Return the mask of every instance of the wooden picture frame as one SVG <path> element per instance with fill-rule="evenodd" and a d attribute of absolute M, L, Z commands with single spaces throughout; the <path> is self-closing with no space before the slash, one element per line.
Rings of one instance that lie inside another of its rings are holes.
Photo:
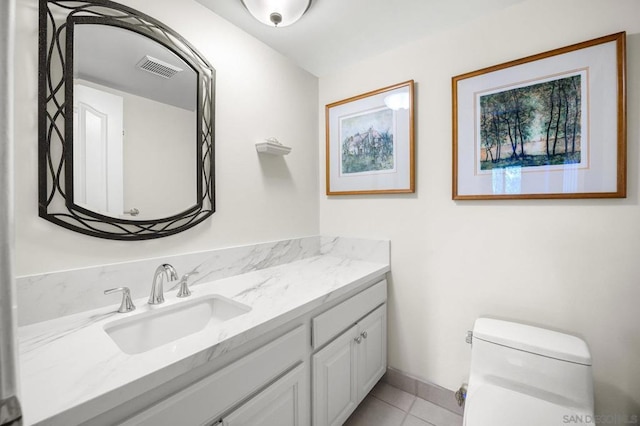
<path fill-rule="evenodd" d="M 326 105 L 326 195 L 336 195 L 410 193 L 415 192 L 414 140 L 414 81 L 411 80 Z"/>
<path fill-rule="evenodd" d="M 452 199 L 457 200 L 496 199 L 626 198 L 626 131 L 625 54 L 626 34 L 621 32 L 607 36 L 457 76 L 452 78 L 453 136 L 453 184 Z"/>

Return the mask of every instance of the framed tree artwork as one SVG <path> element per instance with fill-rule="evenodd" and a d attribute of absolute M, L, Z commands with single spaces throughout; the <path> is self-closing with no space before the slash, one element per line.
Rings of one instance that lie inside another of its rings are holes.
<path fill-rule="evenodd" d="M 326 195 L 380 194 L 397 193 L 413 193 L 415 184 L 413 112 L 414 82 L 411 80 L 326 105 Z"/>
<path fill-rule="evenodd" d="M 612 198 L 626 197 L 626 115 L 625 82 L 625 33 L 622 32 L 461 75 L 452 78 L 453 122 L 453 199 Z"/>

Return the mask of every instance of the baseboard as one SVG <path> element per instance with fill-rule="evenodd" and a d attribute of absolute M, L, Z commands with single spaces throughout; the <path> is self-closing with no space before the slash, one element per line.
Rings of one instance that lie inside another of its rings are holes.
<path fill-rule="evenodd" d="M 430 402 L 446 409 L 454 413 L 461 415 L 463 414 L 463 407 L 458 406 L 455 396 L 455 392 L 442 387 L 413 377 L 399 370 L 388 367 L 384 375 L 381 380 L 386 383 L 392 386 Z"/>

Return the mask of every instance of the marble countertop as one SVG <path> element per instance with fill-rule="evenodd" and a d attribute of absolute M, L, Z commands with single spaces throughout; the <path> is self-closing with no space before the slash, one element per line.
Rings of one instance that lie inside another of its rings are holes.
<path fill-rule="evenodd" d="M 289 263 L 192 286 L 193 295 L 188 300 L 216 293 L 251 307 L 249 312 L 191 335 L 140 354 L 130 355 L 123 353 L 105 332 L 103 327 L 109 322 L 155 309 L 161 309 L 185 300 L 176 298 L 175 291 L 165 291 L 165 304 L 155 306 L 148 305 L 145 298 L 134 301 L 138 309 L 130 313 L 122 314 L 115 312 L 119 305 L 88 311 L 22 327 L 18 329 L 21 389 L 21 400 L 25 425 L 45 424 L 49 426 L 77 424 L 100 413 L 91 412 L 88 402 L 101 398 L 101 406 L 107 411 L 175 377 L 201 365 L 253 339 L 352 291 L 389 271 L 389 264 L 329 255 L 318 255 Z"/>

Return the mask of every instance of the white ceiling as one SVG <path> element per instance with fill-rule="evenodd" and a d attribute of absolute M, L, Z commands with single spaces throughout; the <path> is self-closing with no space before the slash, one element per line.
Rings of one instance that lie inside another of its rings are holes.
<path fill-rule="evenodd" d="M 74 29 L 74 77 L 115 89 L 195 112 L 197 95 L 196 72 L 178 56 L 165 47 L 153 40 L 135 32 L 111 25 L 85 24 L 75 24 Z M 169 79 L 145 72 L 138 68 L 137 63 L 147 55 L 183 70 Z"/>
<path fill-rule="evenodd" d="M 274 28 L 260 23 L 251 16 L 239 0 L 196 0 L 201 4 L 291 59 L 302 68 L 317 76 L 322 76 L 355 62 L 439 31 L 463 24 L 483 15 L 508 7 L 525 0 L 313 0 L 310 8 L 300 21 L 288 27 Z"/>

